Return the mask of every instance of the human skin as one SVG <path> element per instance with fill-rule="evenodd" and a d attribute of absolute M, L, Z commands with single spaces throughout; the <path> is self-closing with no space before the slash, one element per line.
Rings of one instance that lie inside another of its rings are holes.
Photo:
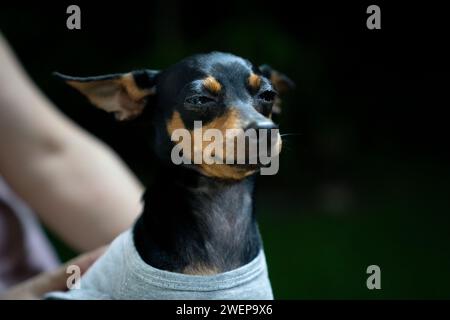
<path fill-rule="evenodd" d="M 79 267 L 81 276 L 101 255 L 106 250 L 105 246 L 98 249 L 82 255 L 66 263 L 53 271 L 40 274 L 11 288 L 0 296 L 0 300 L 38 300 L 43 298 L 46 293 L 53 291 L 62 291 L 67 290 L 67 280 L 68 276 L 67 271 L 67 266 L 75 265 Z"/>
<path fill-rule="evenodd" d="M 0 175 L 4 177 L 10 186 L 37 214 L 43 223 L 77 251 L 88 251 L 109 243 L 120 233 L 130 227 L 141 211 L 142 207 L 140 202 L 142 187 L 136 178 L 119 158 L 103 143 L 79 127 L 64 115 L 48 100 L 27 75 L 0 32 Z"/>

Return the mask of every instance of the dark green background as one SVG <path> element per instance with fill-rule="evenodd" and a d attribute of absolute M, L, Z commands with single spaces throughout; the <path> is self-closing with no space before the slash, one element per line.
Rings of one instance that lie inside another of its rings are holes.
<path fill-rule="evenodd" d="M 142 68 L 162 69 L 190 54 L 215 50 L 231 52 L 249 59 L 256 64 L 267 63 L 290 76 L 297 84 L 297 89 L 285 97 L 283 112 L 277 119 L 283 132 L 296 134 L 285 138 L 279 175 L 261 178 L 258 186 L 257 207 L 274 291 L 276 298 L 450 298 L 449 171 L 447 108 L 448 74 L 445 70 L 447 33 L 444 29 L 444 10 L 432 5 L 417 7 L 380 4 L 382 12 L 382 30 L 369 31 L 365 26 L 367 4 L 332 5 L 324 3 L 294 5 L 278 1 L 270 3 L 236 1 L 181 3 L 175 1 L 100 3 L 95 6 L 85 1 L 73 1 L 81 6 L 82 31 L 68 31 L 65 26 L 67 1 L 58 4 L 0 8 L 0 29 L 15 49 L 31 76 L 50 98 L 71 118 L 113 147 L 146 184 L 151 178 L 146 167 L 150 156 L 131 126 L 116 123 L 111 117 L 89 106 L 84 99 L 51 77 L 53 71 L 82 76 L 121 72 Z M 372 264 L 380 265 L 382 290 L 369 291 L 366 287 L 366 267 Z M 63 260 L 74 254 L 56 241 Z"/>

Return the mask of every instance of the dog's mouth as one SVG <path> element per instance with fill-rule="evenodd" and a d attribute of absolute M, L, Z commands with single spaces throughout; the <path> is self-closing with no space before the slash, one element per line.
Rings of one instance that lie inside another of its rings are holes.
<path fill-rule="evenodd" d="M 239 158 L 231 157 L 231 160 L 227 162 L 226 158 L 219 157 L 213 154 L 209 158 L 214 162 L 211 164 L 225 164 L 235 168 L 248 169 L 254 170 L 263 167 L 270 166 L 270 162 L 274 159 L 270 155 L 270 154 L 262 156 L 257 155 L 259 154 L 251 155 L 247 154 L 243 157 Z M 278 157 L 278 154 L 274 155 Z"/>
<path fill-rule="evenodd" d="M 203 157 L 206 157 L 209 161 L 204 164 L 222 164 L 227 165 L 234 168 L 243 170 L 257 170 L 257 169 L 270 166 L 275 157 L 278 157 L 281 151 L 281 147 L 282 143 L 280 138 L 270 146 L 261 151 L 259 147 L 250 151 L 248 148 L 244 148 L 241 153 L 236 152 L 236 149 L 229 153 L 224 152 L 219 154 L 215 152 L 211 152 L 211 153 L 207 155 L 203 154 Z"/>
<path fill-rule="evenodd" d="M 230 164 L 231 167 L 241 170 L 250 171 L 254 171 L 260 169 L 260 168 L 269 166 L 269 164 L 255 163 L 257 164 L 250 164 L 244 163 L 246 164 Z"/>

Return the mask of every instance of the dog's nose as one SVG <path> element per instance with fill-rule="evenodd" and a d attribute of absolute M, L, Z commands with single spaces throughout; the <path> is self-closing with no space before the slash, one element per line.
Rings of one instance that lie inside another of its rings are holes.
<path fill-rule="evenodd" d="M 279 127 L 276 125 L 271 121 L 253 121 L 243 130 L 246 130 L 253 129 L 257 131 L 261 129 L 265 129 L 269 131 L 269 133 L 271 129 L 276 129 Z"/>
<path fill-rule="evenodd" d="M 265 141 L 269 153 L 270 155 L 272 147 L 277 143 L 278 137 L 277 133 L 273 134 L 272 129 L 278 129 L 278 126 L 269 120 L 262 120 L 260 121 L 253 121 L 246 127 L 245 131 L 253 129 L 255 131 L 255 135 L 256 139 L 260 142 Z"/>
<path fill-rule="evenodd" d="M 249 124 L 245 129 L 245 131 L 250 130 L 252 129 L 256 131 L 256 137 L 259 141 L 261 138 L 265 138 L 270 143 L 275 141 L 271 141 L 277 137 L 273 135 L 272 134 L 272 129 L 278 129 L 278 126 L 273 123 L 272 121 L 268 120 L 264 120 L 260 121 L 254 121 Z M 265 131 L 260 131 L 262 130 L 267 130 Z"/>
<path fill-rule="evenodd" d="M 259 163 L 261 154 L 262 153 L 265 155 L 270 157 L 274 148 L 277 143 L 278 138 L 278 134 L 273 134 L 272 129 L 278 129 L 278 126 L 269 120 L 261 120 L 259 121 L 253 121 L 245 127 L 245 132 L 249 134 L 249 129 L 255 132 L 250 135 L 246 135 L 246 140 L 247 160 L 251 161 L 252 159 L 256 159 L 256 163 Z M 256 144 L 256 148 L 250 148 L 250 143 Z M 252 150 L 257 153 L 251 154 Z"/>

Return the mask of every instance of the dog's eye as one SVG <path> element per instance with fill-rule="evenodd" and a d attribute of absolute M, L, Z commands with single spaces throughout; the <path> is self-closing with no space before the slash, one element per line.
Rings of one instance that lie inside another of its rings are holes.
<path fill-rule="evenodd" d="M 276 97 L 277 93 L 274 91 L 267 90 L 263 92 L 257 97 L 265 102 L 270 103 L 274 101 Z"/>
<path fill-rule="evenodd" d="M 195 97 L 190 97 L 185 100 L 186 103 L 193 105 L 203 105 L 214 101 L 215 100 L 206 96 L 193 96 Z"/>

